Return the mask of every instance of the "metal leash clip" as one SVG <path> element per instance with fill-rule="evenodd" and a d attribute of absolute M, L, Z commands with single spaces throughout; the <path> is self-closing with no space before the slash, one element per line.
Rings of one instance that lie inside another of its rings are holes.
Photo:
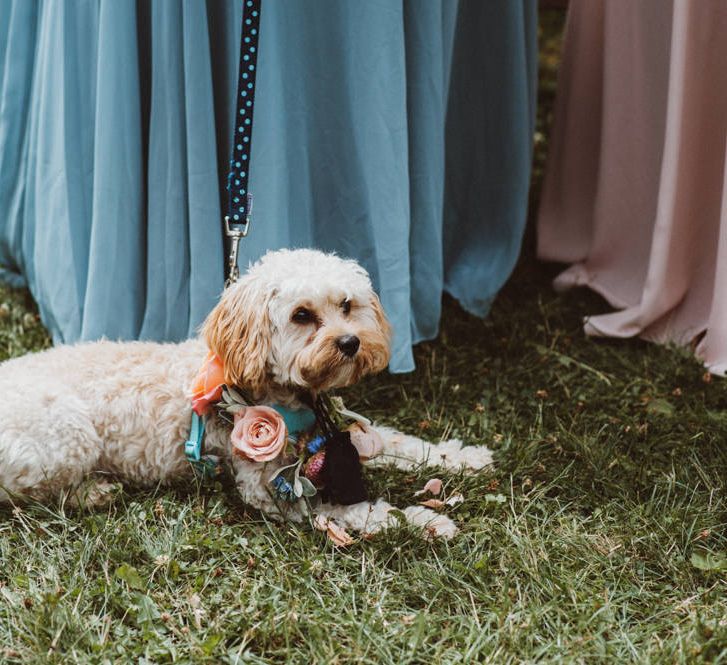
<path fill-rule="evenodd" d="M 248 193 L 246 204 L 246 210 L 243 223 L 231 222 L 229 215 L 224 217 L 225 227 L 225 234 L 230 240 L 230 247 L 228 259 L 228 273 L 225 285 L 226 288 L 239 279 L 238 257 L 239 241 L 248 235 L 251 220 L 252 206 L 253 202 L 252 195 Z"/>

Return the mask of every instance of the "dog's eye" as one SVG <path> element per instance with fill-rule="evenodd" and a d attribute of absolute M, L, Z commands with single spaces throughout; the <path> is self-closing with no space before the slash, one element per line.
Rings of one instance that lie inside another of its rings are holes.
<path fill-rule="evenodd" d="M 299 324 L 306 324 L 311 323 L 315 321 L 315 317 L 314 313 L 309 310 L 305 308 L 298 308 L 293 314 L 291 318 L 292 321 Z"/>
<path fill-rule="evenodd" d="M 348 299 L 344 299 L 341 303 L 341 308 L 344 314 L 344 315 L 348 315 L 350 313 L 351 309 L 351 301 Z"/>

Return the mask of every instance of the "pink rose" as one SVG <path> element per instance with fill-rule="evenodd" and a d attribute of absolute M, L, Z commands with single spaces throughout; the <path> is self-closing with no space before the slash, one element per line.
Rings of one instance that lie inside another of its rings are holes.
<path fill-rule="evenodd" d="M 272 408 L 264 406 L 251 406 L 234 415 L 234 425 L 231 435 L 231 440 L 233 447 L 233 452 L 241 457 L 258 462 L 265 462 L 273 460 L 281 454 L 285 448 L 287 437 L 287 432 L 284 420 L 280 414 Z"/>

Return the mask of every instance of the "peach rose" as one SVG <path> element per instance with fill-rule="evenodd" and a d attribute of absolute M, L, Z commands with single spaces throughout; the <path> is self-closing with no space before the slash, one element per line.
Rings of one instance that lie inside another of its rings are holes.
<path fill-rule="evenodd" d="M 195 412 L 201 416 L 206 413 L 211 403 L 219 401 L 222 395 L 224 381 L 224 368 L 220 359 L 214 353 L 209 352 L 199 372 L 193 381 L 191 389 L 192 407 Z"/>
<path fill-rule="evenodd" d="M 285 448 L 287 437 L 287 430 L 282 416 L 272 408 L 264 406 L 251 406 L 234 415 L 234 425 L 231 435 L 231 440 L 234 453 L 244 458 L 259 462 L 265 462 L 273 460 L 281 454 Z"/>

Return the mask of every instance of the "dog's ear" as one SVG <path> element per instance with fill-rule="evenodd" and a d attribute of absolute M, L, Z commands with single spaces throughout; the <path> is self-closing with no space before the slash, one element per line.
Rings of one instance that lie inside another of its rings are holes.
<path fill-rule="evenodd" d="M 371 371 L 375 373 L 381 371 L 386 368 L 390 360 L 390 346 L 392 334 L 392 329 L 382 306 L 379 298 L 376 293 L 371 291 L 370 306 L 373 312 L 376 323 L 378 342 L 375 346 L 378 352 L 374 354 Z"/>
<path fill-rule="evenodd" d="M 208 316 L 201 328 L 201 335 L 206 342 L 209 349 L 215 353 L 223 363 L 226 383 L 232 386 L 237 386 L 255 393 L 260 393 L 267 383 L 266 364 L 270 348 L 271 327 L 268 308 L 272 294 L 263 290 L 252 277 L 245 276 L 224 291 L 219 302 Z"/>

